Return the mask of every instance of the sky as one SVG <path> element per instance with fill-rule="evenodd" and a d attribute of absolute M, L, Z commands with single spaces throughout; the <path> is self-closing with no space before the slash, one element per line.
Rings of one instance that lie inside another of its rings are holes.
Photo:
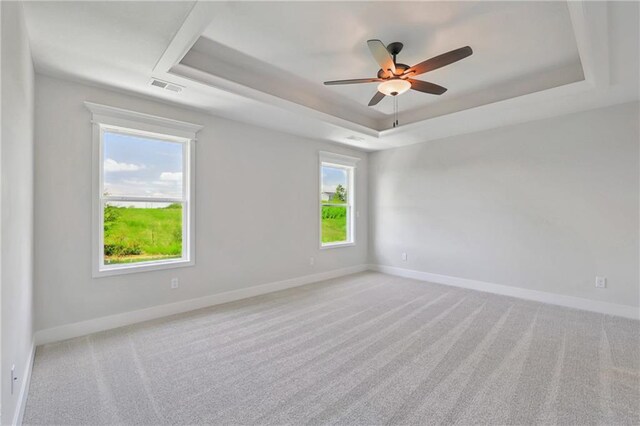
<path fill-rule="evenodd" d="M 103 140 L 104 144 L 104 191 L 117 196 L 178 197 L 182 197 L 182 144 L 115 133 L 105 132 Z"/>
<path fill-rule="evenodd" d="M 104 191 L 116 196 L 157 197 L 182 197 L 182 144 L 115 133 L 105 132 L 103 140 L 104 152 Z M 335 192 L 336 186 L 340 184 L 347 188 L 347 173 L 345 169 L 325 166 L 322 169 L 322 192 Z"/>
<path fill-rule="evenodd" d="M 322 192 L 335 192 L 335 189 L 338 184 L 342 184 L 347 189 L 347 173 L 345 169 L 323 166 L 322 169 Z"/>

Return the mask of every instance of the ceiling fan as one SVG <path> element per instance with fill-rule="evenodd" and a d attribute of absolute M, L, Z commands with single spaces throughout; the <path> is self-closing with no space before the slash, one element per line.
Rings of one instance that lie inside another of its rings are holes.
<path fill-rule="evenodd" d="M 385 96 L 397 96 L 411 89 L 421 92 L 437 95 L 443 94 L 448 89 L 433 83 L 415 79 L 412 77 L 449 65 L 473 54 L 471 47 L 467 46 L 457 49 L 448 52 L 424 61 L 411 67 L 407 65 L 396 62 L 396 57 L 401 51 L 404 43 L 394 42 L 386 46 L 379 40 L 375 39 L 366 41 L 374 58 L 381 68 L 378 72 L 376 78 L 352 79 L 347 80 L 325 81 L 324 85 L 338 85 L 364 83 L 379 82 L 378 90 L 369 102 L 369 106 L 377 105 Z"/>

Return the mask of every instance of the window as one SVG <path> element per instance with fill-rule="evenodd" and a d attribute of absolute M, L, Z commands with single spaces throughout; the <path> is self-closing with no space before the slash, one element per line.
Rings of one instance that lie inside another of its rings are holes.
<path fill-rule="evenodd" d="M 358 158 L 325 152 L 320 152 L 320 205 L 319 209 L 320 223 L 320 242 L 321 248 L 325 248 L 347 246 L 355 244 L 355 213 L 354 208 L 355 198 L 354 194 L 355 184 L 355 166 Z"/>
<path fill-rule="evenodd" d="M 194 265 L 193 165 L 193 143 L 200 126 L 99 105 L 86 103 L 93 114 L 94 132 L 94 251 L 94 276 L 101 276 Z"/>

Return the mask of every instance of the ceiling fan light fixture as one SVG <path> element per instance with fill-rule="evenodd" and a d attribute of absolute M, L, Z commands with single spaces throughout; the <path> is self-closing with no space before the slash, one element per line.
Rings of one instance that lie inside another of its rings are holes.
<path fill-rule="evenodd" d="M 406 92 L 411 88 L 411 83 L 405 80 L 397 78 L 385 81 L 378 85 L 378 91 L 388 96 L 396 96 Z"/>

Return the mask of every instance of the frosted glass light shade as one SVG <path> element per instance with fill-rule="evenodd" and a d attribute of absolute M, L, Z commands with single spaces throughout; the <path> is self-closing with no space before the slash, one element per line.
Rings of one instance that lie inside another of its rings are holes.
<path fill-rule="evenodd" d="M 403 93 L 410 89 L 411 85 L 408 81 L 400 79 L 392 79 L 381 83 L 378 87 L 378 91 L 388 96 L 395 96 Z"/>

